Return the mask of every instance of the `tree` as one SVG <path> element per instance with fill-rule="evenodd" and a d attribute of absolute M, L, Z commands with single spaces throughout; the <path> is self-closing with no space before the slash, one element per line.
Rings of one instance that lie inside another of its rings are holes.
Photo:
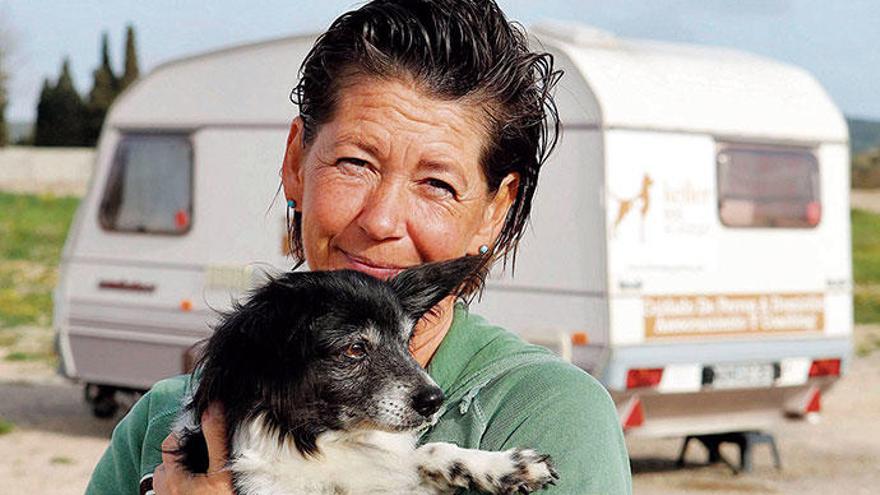
<path fill-rule="evenodd" d="M 109 54 L 108 37 L 106 32 L 102 34 L 101 65 L 93 73 L 93 86 L 88 96 L 85 112 L 85 119 L 82 141 L 84 145 L 91 146 L 95 145 L 99 136 L 104 119 L 109 108 L 118 93 L 120 81 L 113 72 Z"/>
<path fill-rule="evenodd" d="M 134 82 L 139 77 L 139 71 L 137 54 L 135 44 L 135 35 L 133 25 L 128 25 L 126 32 L 125 57 L 124 66 L 124 73 L 120 82 L 120 92 L 124 90 Z"/>
<path fill-rule="evenodd" d="M 54 87 L 47 77 L 43 83 L 37 107 L 37 114 L 34 133 L 34 146 L 50 146 L 57 140 L 55 134 L 55 110 Z"/>
<path fill-rule="evenodd" d="M 5 55 L 4 44 L 0 40 L 0 147 L 5 147 L 8 143 L 8 130 L 5 116 L 5 112 L 8 101 L 8 97 L 6 89 L 6 85 L 8 77 L 5 71 Z"/>
<path fill-rule="evenodd" d="M 7 71 L 7 67 L 10 43 L 9 36 L 0 24 L 0 147 L 7 146 L 9 138 L 8 128 L 5 116 L 5 112 L 8 102 L 7 85 L 9 77 Z"/>
<path fill-rule="evenodd" d="M 36 146 L 82 146 L 83 128 L 82 124 L 84 111 L 82 99 L 76 89 L 70 71 L 69 59 L 65 58 L 58 81 L 53 88 L 48 80 L 44 81 L 38 108 L 35 141 Z"/>

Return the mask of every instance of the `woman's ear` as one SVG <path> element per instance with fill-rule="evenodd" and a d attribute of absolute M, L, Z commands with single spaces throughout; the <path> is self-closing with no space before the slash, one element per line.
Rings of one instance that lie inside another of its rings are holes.
<path fill-rule="evenodd" d="M 509 173 L 502 181 L 498 189 L 486 208 L 480 228 L 472 241 L 467 252 L 471 254 L 479 253 L 480 246 L 485 245 L 492 249 L 503 227 L 509 211 L 517 196 L 519 188 L 519 173 Z"/>
<path fill-rule="evenodd" d="M 301 204 L 302 200 L 303 184 L 303 175 L 302 162 L 305 155 L 303 144 L 303 122 L 301 117 L 296 117 L 292 122 L 287 140 L 287 144 L 282 166 L 281 175 L 286 199 L 291 199 L 295 200 L 297 204 Z"/>

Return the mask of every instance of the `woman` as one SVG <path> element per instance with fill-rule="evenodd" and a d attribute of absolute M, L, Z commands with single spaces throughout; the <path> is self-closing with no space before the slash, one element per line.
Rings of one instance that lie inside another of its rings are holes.
<path fill-rule="evenodd" d="M 301 114 L 291 125 L 282 171 L 283 188 L 293 215 L 290 230 L 294 256 L 314 270 L 354 269 L 382 278 L 392 277 L 404 267 L 478 253 L 491 253 L 497 260 L 513 254 L 528 218 L 540 168 L 555 143 L 557 120 L 550 92 L 558 76 L 549 55 L 529 52 L 523 30 L 509 23 L 492 0 L 376 0 L 337 19 L 305 58 L 295 95 Z M 434 316 L 418 324 L 411 351 L 446 393 L 448 409 L 422 441 L 450 441 L 465 447 L 501 450 L 517 445 L 551 454 L 562 478 L 547 494 L 631 492 L 627 455 L 613 404 L 604 389 L 587 374 L 467 312 L 450 298 L 435 307 Z M 208 475 L 190 477 L 179 468 L 171 455 L 160 453 L 177 445 L 168 432 L 188 378 L 180 377 L 158 383 L 116 428 L 111 444 L 95 471 L 88 493 L 137 493 L 138 482 L 154 473 L 155 493 L 231 493 L 219 410 L 202 418 L 212 460 Z"/>

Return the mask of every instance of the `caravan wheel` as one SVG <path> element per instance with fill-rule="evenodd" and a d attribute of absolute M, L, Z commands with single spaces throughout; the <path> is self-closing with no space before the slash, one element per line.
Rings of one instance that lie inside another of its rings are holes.
<path fill-rule="evenodd" d="M 119 409 L 119 405 L 116 399 L 116 389 L 112 387 L 93 384 L 86 384 L 84 391 L 84 397 L 87 403 L 91 406 L 93 415 L 98 418 L 104 419 L 113 417 Z"/>

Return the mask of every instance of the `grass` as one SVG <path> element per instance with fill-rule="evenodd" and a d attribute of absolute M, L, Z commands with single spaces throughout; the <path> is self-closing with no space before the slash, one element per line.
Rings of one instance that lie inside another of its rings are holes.
<path fill-rule="evenodd" d="M 880 215 L 860 210 L 851 210 L 852 229 L 853 261 L 853 275 L 856 286 L 854 292 L 854 300 L 855 322 L 860 323 L 880 323 Z"/>
<path fill-rule="evenodd" d="M 0 435 L 7 434 L 14 430 L 14 424 L 11 422 L 0 417 Z"/>
<path fill-rule="evenodd" d="M 880 215 L 875 214 L 861 210 L 855 210 L 851 211 L 852 231 L 853 263 L 853 271 L 854 279 L 857 285 L 880 285 Z"/>
<path fill-rule="evenodd" d="M 0 344 L 9 343 L 10 337 L 3 335 L 4 329 L 26 325 L 48 326 L 51 322 L 52 310 L 51 292 L 57 280 L 57 270 L 62 248 L 78 202 L 77 198 L 4 193 L 0 191 Z"/>
<path fill-rule="evenodd" d="M 6 261 L 17 260 L 28 261 L 49 266 L 56 266 L 74 213 L 80 199 L 69 197 L 57 197 L 50 195 L 33 195 L 4 193 L 0 192 L 0 260 Z"/>
<path fill-rule="evenodd" d="M 16 362 L 29 361 L 33 361 L 51 359 L 53 355 L 43 352 L 31 353 L 27 352 L 17 351 L 13 351 L 6 355 L 4 359 L 7 361 Z"/>

